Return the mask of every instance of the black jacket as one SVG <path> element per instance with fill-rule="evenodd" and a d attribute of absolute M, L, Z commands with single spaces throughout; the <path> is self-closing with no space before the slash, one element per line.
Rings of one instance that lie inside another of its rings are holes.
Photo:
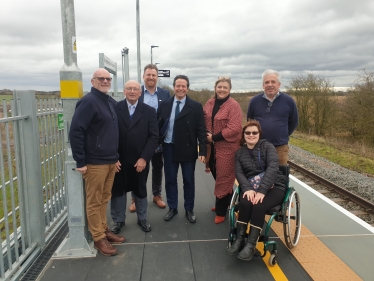
<path fill-rule="evenodd" d="M 134 167 L 139 158 L 143 158 L 147 163 L 147 167 L 151 159 L 158 144 L 158 129 L 155 109 L 139 101 L 134 112 L 131 119 L 129 113 L 126 99 L 119 102 L 115 107 L 119 122 L 119 150 L 121 169 L 115 176 L 112 192 L 113 196 L 121 196 L 124 192 L 133 191 L 138 197 L 143 198 L 147 196 L 146 185 L 139 184 L 139 182 L 144 182 L 139 178 L 143 176 L 147 178 L 148 172 L 148 168 L 143 171 L 138 173 Z"/>
<path fill-rule="evenodd" d="M 199 103 L 186 96 L 186 102 L 174 123 L 174 146 L 175 144 L 174 160 L 179 162 L 188 161 L 196 161 L 198 155 L 202 156 L 206 156 L 207 151 L 206 138 L 206 130 L 202 105 Z M 174 97 L 171 97 L 160 104 L 158 110 L 157 114 L 159 129 L 161 129 L 166 121 L 170 116 L 174 99 Z"/>
<path fill-rule="evenodd" d="M 74 160 L 77 162 L 77 168 L 81 168 L 89 164 L 112 164 L 118 162 L 118 126 L 117 117 L 114 108 L 116 101 L 108 95 L 92 87 L 90 92 L 77 102 L 75 110 L 70 127 L 69 137 Z"/>
<path fill-rule="evenodd" d="M 247 179 L 251 178 L 263 172 L 260 164 L 258 160 L 258 151 L 260 151 L 261 164 L 265 171 L 264 177 L 262 179 L 259 187 L 257 191 L 266 195 L 267 191 L 273 186 L 284 191 L 286 190 L 286 178 L 279 169 L 279 162 L 277 153 L 275 147 L 270 143 L 264 139 L 260 139 L 253 149 L 254 159 L 250 155 L 246 144 L 240 147 L 235 156 L 235 174 L 243 193 L 249 190 L 253 190 Z"/>

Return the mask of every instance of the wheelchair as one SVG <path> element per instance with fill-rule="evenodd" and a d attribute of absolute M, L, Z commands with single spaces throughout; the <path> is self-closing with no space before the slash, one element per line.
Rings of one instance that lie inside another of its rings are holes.
<path fill-rule="evenodd" d="M 258 242 L 264 242 L 264 250 L 262 255 L 256 248 L 255 256 L 265 257 L 268 251 L 270 251 L 269 265 L 274 266 L 278 261 L 277 241 L 269 241 L 269 233 L 271 225 L 274 220 L 283 224 L 283 229 L 286 246 L 290 249 L 296 246 L 299 240 L 301 227 L 301 218 L 300 197 L 294 188 L 289 186 L 289 177 L 290 169 L 289 165 L 280 165 L 280 170 L 287 178 L 287 188 L 284 199 L 282 204 L 272 208 L 267 213 L 270 217 L 265 228 L 263 230 L 263 235 L 261 235 Z M 236 239 L 236 223 L 239 211 L 240 191 L 240 186 L 238 186 L 233 194 L 229 208 L 229 220 L 230 230 L 228 240 L 228 247 L 229 249 Z"/>

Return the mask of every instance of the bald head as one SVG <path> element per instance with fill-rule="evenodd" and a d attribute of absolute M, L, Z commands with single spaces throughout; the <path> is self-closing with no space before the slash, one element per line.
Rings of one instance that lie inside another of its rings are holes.
<path fill-rule="evenodd" d="M 106 93 L 108 93 L 110 88 L 111 88 L 111 81 L 112 79 L 109 72 L 105 69 L 103 68 L 99 68 L 94 72 L 91 80 L 92 86 L 101 92 L 108 94 Z"/>
<path fill-rule="evenodd" d="M 141 87 L 139 83 L 137 81 L 133 80 L 130 80 L 126 82 L 124 90 L 124 94 L 127 101 L 131 104 L 135 104 L 139 98 L 141 94 Z"/>

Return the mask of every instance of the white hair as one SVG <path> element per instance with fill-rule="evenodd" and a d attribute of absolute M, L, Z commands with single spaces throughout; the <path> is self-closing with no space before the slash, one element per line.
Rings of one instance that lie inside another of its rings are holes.
<path fill-rule="evenodd" d="M 275 74 L 277 76 L 278 82 L 282 82 L 279 80 L 281 79 L 281 75 L 275 70 L 270 69 L 266 69 L 262 74 L 262 79 L 264 82 L 264 77 L 268 75 Z"/>

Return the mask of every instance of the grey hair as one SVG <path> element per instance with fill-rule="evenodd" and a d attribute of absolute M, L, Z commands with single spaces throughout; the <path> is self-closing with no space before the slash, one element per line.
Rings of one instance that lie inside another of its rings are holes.
<path fill-rule="evenodd" d="M 282 82 L 280 81 L 281 79 L 281 75 L 275 70 L 270 69 L 266 69 L 262 74 L 262 80 L 264 80 L 264 77 L 267 75 L 275 74 L 277 76 L 278 82 Z"/>

